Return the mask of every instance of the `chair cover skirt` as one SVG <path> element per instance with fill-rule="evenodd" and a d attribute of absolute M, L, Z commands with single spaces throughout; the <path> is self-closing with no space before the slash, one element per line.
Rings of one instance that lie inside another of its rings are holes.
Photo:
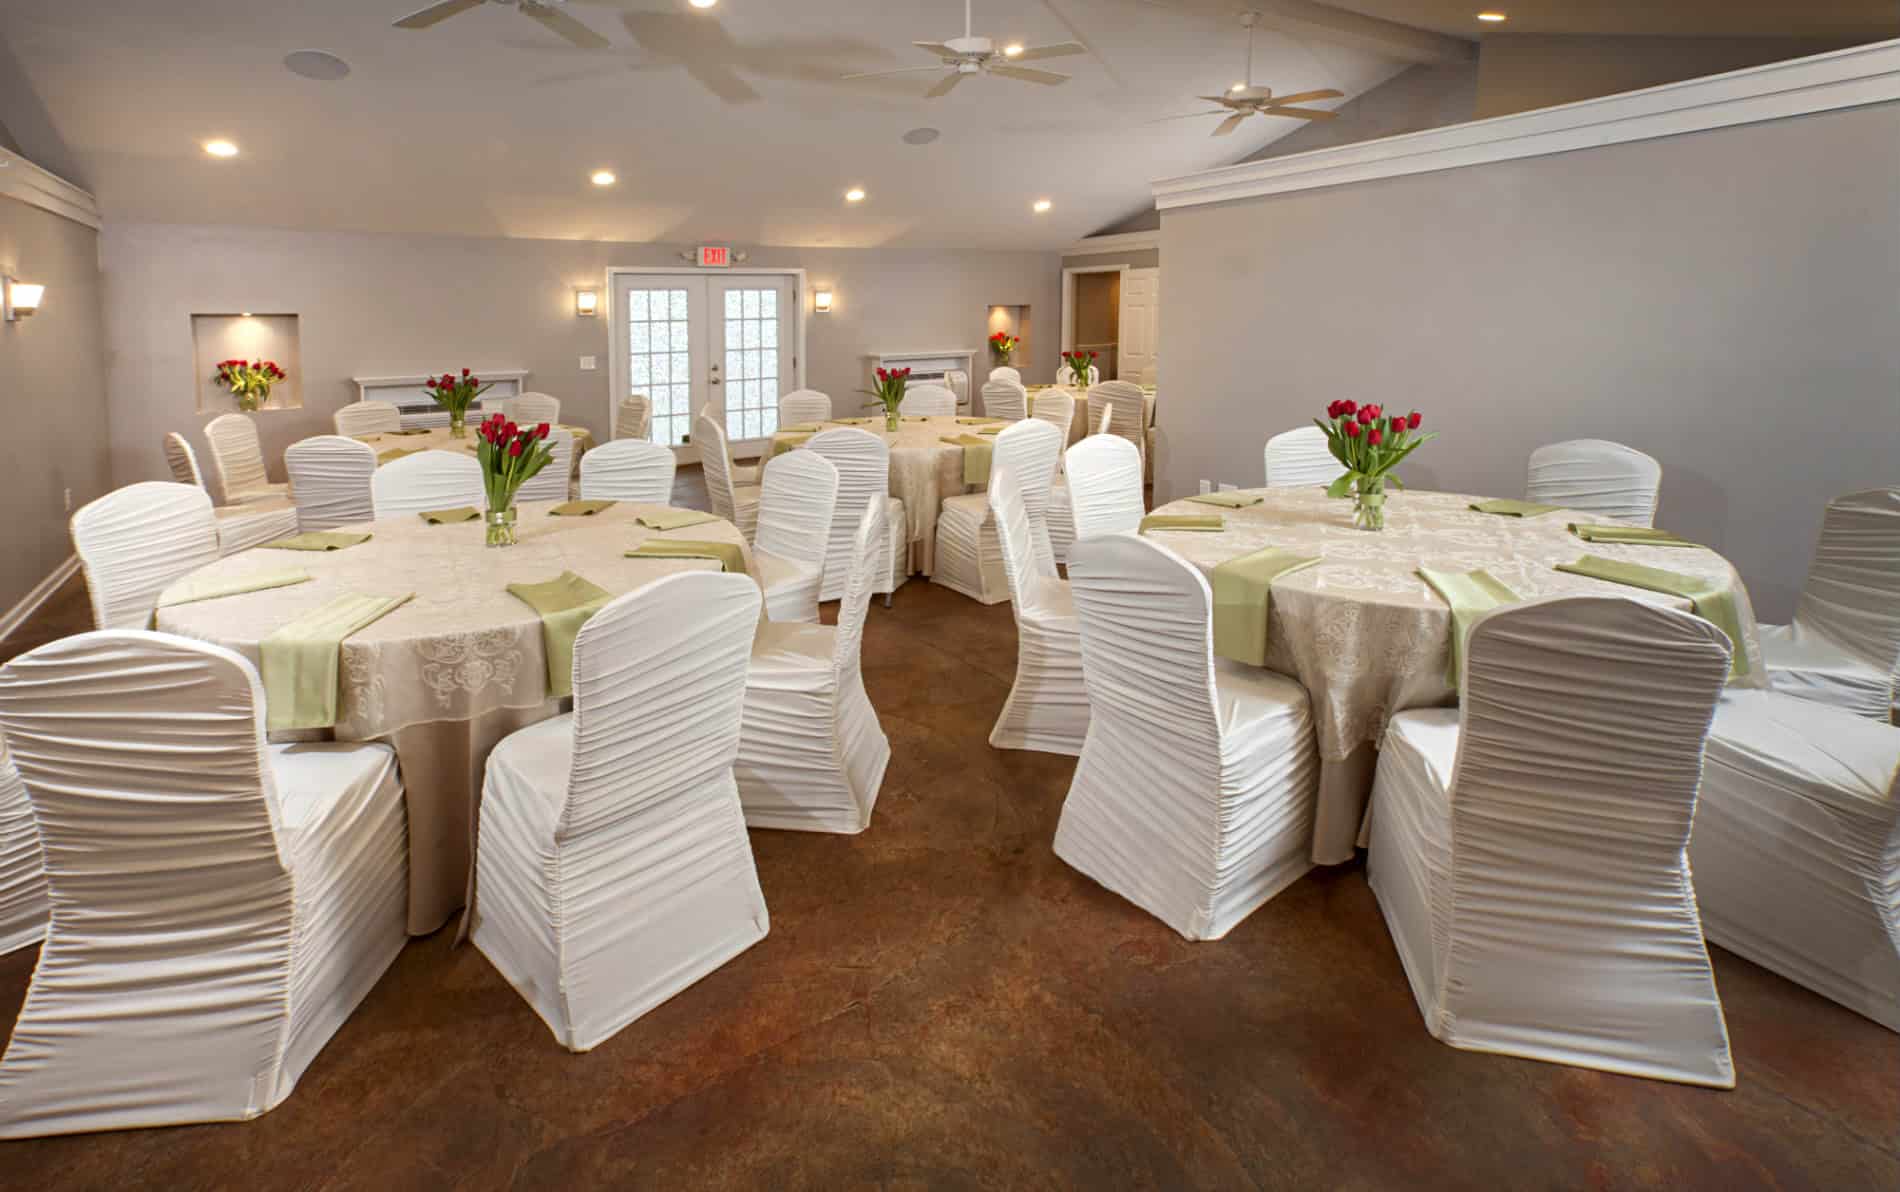
<path fill-rule="evenodd" d="M 0 741 L 0 956 L 42 940 L 47 924 L 48 904 L 38 831 L 27 792 L 6 750 L 4 741 Z"/>

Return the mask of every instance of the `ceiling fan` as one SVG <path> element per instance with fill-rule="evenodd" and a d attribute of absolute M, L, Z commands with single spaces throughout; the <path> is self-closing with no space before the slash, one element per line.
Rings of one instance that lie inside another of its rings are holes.
<path fill-rule="evenodd" d="M 486 3 L 512 6 L 577 47 L 591 49 L 607 48 L 609 41 L 563 10 L 566 0 L 442 0 L 392 23 L 395 28 L 424 29 Z"/>
<path fill-rule="evenodd" d="M 951 73 L 925 93 L 925 98 L 937 98 L 948 94 L 964 79 L 977 74 L 988 74 L 1045 85 L 1060 85 L 1072 76 L 1055 72 L 1021 67 L 1016 63 L 1087 53 L 1087 47 L 1075 41 L 1022 49 L 1016 52 L 996 48 L 992 39 L 972 35 L 971 0 L 965 0 L 965 31 L 962 37 L 941 42 L 919 41 L 912 44 L 940 59 L 939 65 L 843 75 L 843 79 L 865 79 L 948 69 Z"/>
<path fill-rule="evenodd" d="M 1197 97 L 1221 106 L 1222 111 L 1194 113 L 1165 119 L 1188 119 L 1211 115 L 1225 115 L 1225 119 L 1216 127 L 1211 136 L 1228 136 L 1248 117 L 1253 115 L 1290 117 L 1308 120 L 1327 120 L 1335 118 L 1336 113 L 1328 110 L 1291 107 L 1286 105 L 1321 99 L 1342 98 L 1344 93 L 1330 88 L 1276 97 L 1270 87 L 1254 85 L 1252 79 L 1254 30 L 1261 14 L 1255 10 L 1241 13 L 1241 22 L 1248 31 L 1248 45 L 1246 81 L 1232 88 L 1224 95 Z"/>

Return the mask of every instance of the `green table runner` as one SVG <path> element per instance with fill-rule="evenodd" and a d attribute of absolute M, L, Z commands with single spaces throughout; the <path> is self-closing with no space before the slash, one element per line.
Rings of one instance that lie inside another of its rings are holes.
<path fill-rule="evenodd" d="M 1217 532 L 1224 530 L 1224 517 L 1220 515 L 1148 515 L 1140 521 L 1139 532 L 1145 534 L 1151 531 L 1172 531 Z"/>
<path fill-rule="evenodd" d="M 662 532 L 680 529 L 722 520 L 715 515 L 706 511 L 668 508 L 665 512 L 641 514 L 637 519 L 639 525 Z"/>
<path fill-rule="evenodd" d="M 801 447 L 805 443 L 813 436 L 809 433 L 796 433 L 792 434 L 781 434 L 774 437 L 772 444 L 772 453 L 775 457 Z"/>
<path fill-rule="evenodd" d="M 387 464 L 418 453 L 427 448 L 398 448 L 378 453 L 376 458 L 379 465 Z"/>
<path fill-rule="evenodd" d="M 724 571 L 736 574 L 747 574 L 742 548 L 735 544 L 710 541 L 671 539 L 650 539 L 639 547 L 625 553 L 628 558 L 705 558 L 720 562 Z"/>
<path fill-rule="evenodd" d="M 297 618 L 265 637 L 260 644 L 261 671 L 267 699 L 267 729 L 277 731 L 333 727 L 337 716 L 340 646 L 344 639 L 397 608 L 414 596 L 410 593 L 395 597 L 343 595 Z"/>
<path fill-rule="evenodd" d="M 372 536 L 370 532 L 312 531 L 291 536 L 262 544 L 263 548 L 308 551 L 332 551 L 346 549 L 370 540 Z"/>
<path fill-rule="evenodd" d="M 994 443 L 977 435 L 965 434 L 939 436 L 944 444 L 963 447 L 963 479 L 966 486 L 981 488 L 987 487 L 994 451 Z"/>
<path fill-rule="evenodd" d="M 1226 659 L 1264 667 L 1267 653 L 1271 582 L 1275 579 L 1318 563 L 1318 558 L 1301 556 L 1286 550 L 1271 547 L 1224 562 L 1213 569 L 1210 579 L 1213 604 L 1212 636 L 1214 652 Z"/>
<path fill-rule="evenodd" d="M 550 516 L 569 517 L 581 517 L 592 516 L 617 504 L 612 500 L 583 499 L 569 501 L 556 506 L 550 510 Z"/>
<path fill-rule="evenodd" d="M 471 506 L 463 506 L 454 508 L 421 512 L 420 516 L 427 523 L 433 525 L 464 523 L 481 517 L 481 511 Z"/>
<path fill-rule="evenodd" d="M 1693 612 L 1722 630 L 1732 644 L 1731 678 L 1746 677 L 1750 669 L 1744 643 L 1745 637 L 1734 593 L 1731 587 L 1718 581 L 1659 568 L 1586 555 L 1573 564 L 1559 564 L 1556 570 L 1685 598 L 1691 602 Z"/>
<path fill-rule="evenodd" d="M 823 423 L 811 422 L 778 427 L 776 434 L 802 434 L 807 435 L 819 432 L 823 428 Z"/>
<path fill-rule="evenodd" d="M 1683 539 L 1669 531 L 1653 528 L 1618 525 L 1571 523 L 1568 528 L 1571 532 L 1584 541 L 1592 543 L 1673 547 L 1699 547 L 1700 544 Z"/>
<path fill-rule="evenodd" d="M 1197 503 L 1232 509 L 1246 508 L 1262 503 L 1263 497 L 1257 494 L 1247 494 L 1235 492 L 1214 492 L 1191 496 L 1186 500 Z"/>
<path fill-rule="evenodd" d="M 1560 506 L 1541 504 L 1519 499 L 1495 499 L 1470 503 L 1470 508 L 1476 511 L 1496 515 L 1525 518 L 1538 516 L 1559 510 Z"/>
<path fill-rule="evenodd" d="M 1482 614 L 1500 606 L 1516 603 L 1521 599 L 1516 593 L 1482 569 L 1465 572 L 1444 571 L 1420 567 L 1417 571 L 1418 576 L 1450 605 L 1452 621 L 1447 681 L 1456 690 L 1462 691 L 1462 662 L 1472 623 Z"/>
<path fill-rule="evenodd" d="M 303 570 L 282 570 L 254 573 L 242 576 L 199 579 L 188 577 L 173 584 L 162 592 L 157 602 L 158 607 L 167 607 L 221 598 L 228 596 L 289 586 L 309 581 L 313 577 Z"/>
<path fill-rule="evenodd" d="M 612 598 L 609 592 L 570 571 L 565 571 L 556 579 L 535 583 L 513 583 L 506 585 L 506 590 L 534 609 L 542 620 L 548 686 L 551 697 L 558 698 L 572 694 L 572 677 L 575 640 L 582 626 Z"/>

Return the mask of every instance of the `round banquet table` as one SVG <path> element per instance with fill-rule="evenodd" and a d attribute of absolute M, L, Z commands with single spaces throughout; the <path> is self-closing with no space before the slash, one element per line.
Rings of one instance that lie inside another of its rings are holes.
<path fill-rule="evenodd" d="M 638 515 L 666 507 L 621 503 L 589 517 L 551 517 L 553 502 L 521 505 L 516 547 L 487 549 L 483 520 L 436 526 L 412 516 L 345 528 L 371 531 L 371 541 L 331 553 L 258 548 L 229 556 L 192 573 L 194 578 L 230 578 L 263 571 L 306 570 L 314 579 L 297 585 L 158 609 L 157 629 L 228 646 L 258 665 L 260 641 L 286 623 L 342 595 L 414 595 L 412 600 L 342 641 L 335 729 L 274 738 L 387 742 L 397 750 L 406 794 L 410 859 L 409 931 L 424 935 L 439 927 L 464 904 L 487 753 L 508 733 L 561 713 L 562 701 L 549 696 L 541 619 L 530 607 L 504 589 L 508 583 L 546 581 L 570 570 L 617 596 L 671 573 L 718 568 L 711 559 L 627 559 L 623 554 L 650 538 L 714 540 L 746 546 L 736 526 L 720 520 L 661 534 L 636 524 Z"/>
<path fill-rule="evenodd" d="M 422 450 L 448 450 L 459 449 L 474 453 L 477 439 L 472 421 L 462 439 L 452 438 L 447 427 L 432 428 L 421 433 L 411 432 L 399 433 L 387 432 L 353 436 L 359 441 L 370 445 L 378 454 L 379 465 L 401 457 L 393 453 L 398 451 L 409 453 Z M 577 468 L 581 456 L 594 445 L 591 432 L 585 427 L 557 424 L 558 428 L 570 432 L 574 439 L 574 464 Z"/>
<path fill-rule="evenodd" d="M 1568 531 L 1570 522 L 1614 523 L 1610 518 L 1564 510 L 1528 519 L 1485 514 L 1468 508 L 1477 496 L 1416 491 L 1389 491 L 1386 530 L 1371 533 L 1353 528 L 1351 500 L 1328 498 L 1321 487 L 1248 489 L 1264 501 L 1248 508 L 1224 509 L 1184 499 L 1155 510 L 1157 514 L 1222 514 L 1227 528 L 1220 532 L 1149 531 L 1148 538 L 1177 552 L 1207 575 L 1224 561 L 1273 546 L 1322 561 L 1272 581 L 1266 667 L 1297 679 L 1309 693 L 1322 768 L 1311 858 L 1318 864 L 1336 864 L 1351 859 L 1359 842 L 1376 762 L 1376 747 L 1390 715 L 1411 708 L 1456 704 L 1457 694 L 1448 681 L 1451 609 L 1415 572 L 1420 566 L 1452 571 L 1484 569 L 1523 599 L 1581 594 L 1618 595 L 1688 612 L 1686 599 L 1553 570 L 1588 554 L 1708 577 L 1732 589 L 1747 636 L 1742 645 L 1750 664 L 1741 685 L 1761 685 L 1764 674 L 1752 608 L 1740 577 L 1724 558 L 1710 549 L 1586 543 Z"/>

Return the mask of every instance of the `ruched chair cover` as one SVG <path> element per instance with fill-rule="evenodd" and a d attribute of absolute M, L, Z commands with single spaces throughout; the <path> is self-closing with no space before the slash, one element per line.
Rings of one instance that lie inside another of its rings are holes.
<path fill-rule="evenodd" d="M 371 520 L 376 516 L 372 493 L 372 481 L 378 470 L 375 449 L 353 438 L 331 435 L 316 436 L 293 443 L 285 451 L 285 466 L 291 480 L 300 531 L 319 531 Z"/>
<path fill-rule="evenodd" d="M 919 384 L 908 387 L 900 405 L 900 414 L 911 416 L 954 416 L 957 410 L 957 396 L 950 388 L 931 384 Z"/>
<path fill-rule="evenodd" d="M 400 410 L 394 404 L 380 401 L 364 400 L 343 406 L 332 415 L 336 435 L 349 437 L 394 432 L 402 429 Z"/>
<path fill-rule="evenodd" d="M 583 455 L 580 463 L 579 492 L 581 499 L 609 500 L 666 505 L 670 503 L 676 474 L 676 457 L 672 449 L 640 438 L 622 438 L 596 448 Z"/>
<path fill-rule="evenodd" d="M 821 392 L 809 389 L 800 389 L 786 395 L 779 401 L 779 428 L 829 421 L 833 414 L 831 397 Z"/>
<path fill-rule="evenodd" d="M 752 541 L 757 529 L 760 488 L 756 485 L 737 485 L 733 480 L 730 451 L 721 422 L 707 406 L 695 417 L 693 436 L 699 448 L 704 479 L 713 513 L 735 525 L 748 542 Z"/>
<path fill-rule="evenodd" d="M 569 497 L 573 467 L 574 438 L 571 431 L 553 426 L 546 441 L 551 454 L 549 462 L 535 475 L 522 483 L 517 493 L 518 503 L 566 501 Z"/>
<path fill-rule="evenodd" d="M 588 1051 L 766 936 L 769 922 L 734 783 L 748 653 L 760 612 L 759 589 L 748 576 L 699 571 L 669 575 L 613 600 L 583 625 L 574 647 L 573 711 L 515 732 L 495 747 L 488 759 L 478 828 L 472 940 L 570 1051 Z"/>
<path fill-rule="evenodd" d="M 1772 689 L 1789 695 L 1833 705 L 1876 721 L 1889 721 L 1895 706 L 1895 674 L 1900 671 L 1900 489 L 1878 489 L 1842 496 L 1828 504 L 1816 551 L 1791 625 L 1760 627 L 1761 646 Z"/>
<path fill-rule="evenodd" d="M 229 555 L 296 532 L 298 527 L 298 514 L 294 505 L 285 498 L 262 498 L 236 505 L 214 506 L 213 511 L 221 554 Z M 164 438 L 165 451 L 174 479 L 179 483 L 204 489 L 203 475 L 197 463 L 195 452 L 183 435 L 171 431 Z"/>
<path fill-rule="evenodd" d="M 1011 599 L 1011 589 L 1004 571 L 1004 559 L 987 492 L 948 497 L 942 503 L 937 530 L 937 559 L 932 581 L 987 605 Z M 1062 445 L 1057 430 L 1040 420 L 1022 420 L 996 435 L 991 469 L 1008 468 L 1019 478 L 1018 492 L 1028 516 L 1031 548 L 1039 566 L 1053 575 L 1055 565 L 1046 521 L 1054 469 Z"/>
<path fill-rule="evenodd" d="M 766 617 L 773 621 L 818 623 L 819 602 L 839 484 L 838 469 L 827 459 L 811 451 L 793 451 L 770 460 L 765 467 L 752 560 L 763 592 Z"/>
<path fill-rule="evenodd" d="M 235 504 L 248 501 L 289 496 L 288 485 L 269 483 L 255 424 L 249 415 L 230 413 L 212 419 L 203 429 L 210 448 L 224 504 Z"/>
<path fill-rule="evenodd" d="M 48 917 L 46 886 L 38 832 L 27 792 L 6 748 L 4 739 L 0 739 L 0 956 L 42 941 Z"/>
<path fill-rule="evenodd" d="M 869 602 L 887 550 L 886 507 L 874 502 L 865 508 L 855 533 L 836 625 L 770 622 L 759 625 L 747 671 L 744 722 L 735 774 L 748 826 L 854 835 L 868 826 L 892 750 L 863 686 L 860 662 L 862 635 Z"/>
<path fill-rule="evenodd" d="M 1630 447 L 1604 440 L 1573 440 L 1539 447 L 1530 457 L 1527 500 L 1608 516 L 1631 525 L 1652 526 L 1659 501 L 1662 473 L 1659 461 Z"/>
<path fill-rule="evenodd" d="M 999 542 L 1018 640 L 1016 675 L 1009 695 L 988 739 L 994 748 L 1032 750 L 1073 756 L 1080 755 L 1089 722 L 1089 704 L 1082 671 L 1080 632 L 1069 584 L 1058 577 L 1052 556 L 1037 552 L 1035 527 L 1014 468 L 1000 459 L 992 468 L 988 494 L 994 530 Z"/>
<path fill-rule="evenodd" d="M 1019 370 L 1011 366 L 1005 365 L 992 368 L 987 378 L 988 382 L 1005 381 L 1019 386 L 1023 384 L 1022 374 Z"/>
<path fill-rule="evenodd" d="M 1709 940 L 1894 1030 L 1900 1029 L 1900 810 L 1900 729 L 1871 722 L 1847 711 L 1768 691 L 1732 689 L 1716 709 L 1689 852 L 1702 921 Z"/>
<path fill-rule="evenodd" d="M 1034 397 L 1031 416 L 1055 426 L 1061 432 L 1063 445 L 1067 446 L 1075 412 L 1075 396 L 1065 389 L 1054 388 L 1041 391 Z"/>
<path fill-rule="evenodd" d="M 1072 524 L 1076 540 L 1102 534 L 1136 532 L 1144 515 L 1140 457 L 1131 443 L 1112 435 L 1092 435 L 1067 450 L 1064 458 L 1072 513 Z"/>
<path fill-rule="evenodd" d="M 1027 417 L 1027 395 L 1025 389 L 1018 383 L 993 379 L 982 386 L 983 412 L 986 417 L 1016 421 Z"/>
<path fill-rule="evenodd" d="M 884 558 L 872 580 L 872 592 L 888 596 L 908 580 L 908 525 L 903 500 L 889 494 L 889 447 L 877 436 L 851 426 L 824 431 L 810 438 L 803 449 L 818 452 L 832 462 L 839 472 L 838 498 L 832 521 L 820 600 L 842 599 L 848 586 L 857 533 L 866 508 L 873 504 L 883 503 Z"/>
<path fill-rule="evenodd" d="M 522 426 L 532 426 L 544 422 L 552 424 L 560 421 L 561 400 L 549 394 L 537 392 L 525 392 L 502 401 L 502 411 L 508 419 Z"/>
<path fill-rule="evenodd" d="M 35 650 L 0 668 L 0 727 L 31 798 L 43 846 L 53 914 L 27 997 L 0 1069 L 0 1136 L 13 1137 L 255 1118 L 282 1102 L 315 1056 L 406 944 L 407 844 L 403 796 L 393 750 L 381 744 L 265 744 L 262 685 L 250 662 L 218 646 L 139 630 L 80 634 Z"/>
<path fill-rule="evenodd" d="M 197 461 L 195 452 L 186 438 L 177 432 L 168 432 L 163 439 L 164 450 L 169 470 L 175 483 L 206 489 L 202 471 Z"/>
<path fill-rule="evenodd" d="M 1153 915 L 1189 940 L 1217 939 L 1311 868 L 1310 849 L 1319 767 L 1307 694 L 1298 684 L 1269 670 L 1214 660 L 1211 635 L 1212 599 L 1208 583 L 1193 566 L 1166 548 L 1130 533 L 1079 538 L 1069 564 L 1070 587 L 1081 634 L 1082 666 L 1091 719 L 1055 837 L 1054 852 L 1072 867 Z"/>
<path fill-rule="evenodd" d="M 1476 621 L 1465 650 L 1463 708 L 1405 711 L 1391 718 L 1380 750 L 1371 813 L 1369 878 L 1430 1034 L 1454 1047 L 1722 1088 L 1735 1084 L 1727 1034 L 1707 955 L 1686 855 L 1710 719 L 1729 672 L 1730 652 L 1722 630 L 1694 616 L 1619 597 L 1564 597 L 1507 606 Z"/>
<path fill-rule="evenodd" d="M 1272 436 L 1266 443 L 1264 451 L 1264 482 L 1269 487 L 1300 487 L 1331 484 L 1346 468 L 1332 456 L 1327 435 L 1316 425 L 1298 428 Z"/>
<path fill-rule="evenodd" d="M 618 406 L 614 428 L 614 440 L 651 440 L 651 399 L 645 394 L 632 394 L 623 399 Z"/>
<path fill-rule="evenodd" d="M 474 456 L 458 451 L 426 450 L 378 467 L 370 480 L 374 516 L 378 520 L 468 506 L 484 509 L 486 500 L 481 465 Z"/>
<path fill-rule="evenodd" d="M 1087 408 L 1091 424 L 1098 432 L 1118 436 L 1132 444 L 1145 462 L 1147 439 L 1146 397 L 1137 385 L 1124 381 L 1106 381 L 1092 386 L 1087 393 Z"/>
<path fill-rule="evenodd" d="M 1061 564 L 1066 564 L 1069 549 L 1074 540 L 1074 519 L 1063 460 L 1059 454 L 1056 474 L 1046 512 L 1046 522 L 1054 559 Z M 1031 416 L 1058 428 L 1064 448 L 1068 443 L 1076 411 L 1074 395 L 1065 389 L 1053 388 L 1039 392 L 1032 400 Z"/>
<path fill-rule="evenodd" d="M 163 482 L 141 482 L 113 491 L 86 505 L 72 516 L 71 533 L 89 594 L 96 629 L 145 629 L 151 624 L 159 595 L 178 578 L 221 557 L 210 497 L 200 488 Z"/>

